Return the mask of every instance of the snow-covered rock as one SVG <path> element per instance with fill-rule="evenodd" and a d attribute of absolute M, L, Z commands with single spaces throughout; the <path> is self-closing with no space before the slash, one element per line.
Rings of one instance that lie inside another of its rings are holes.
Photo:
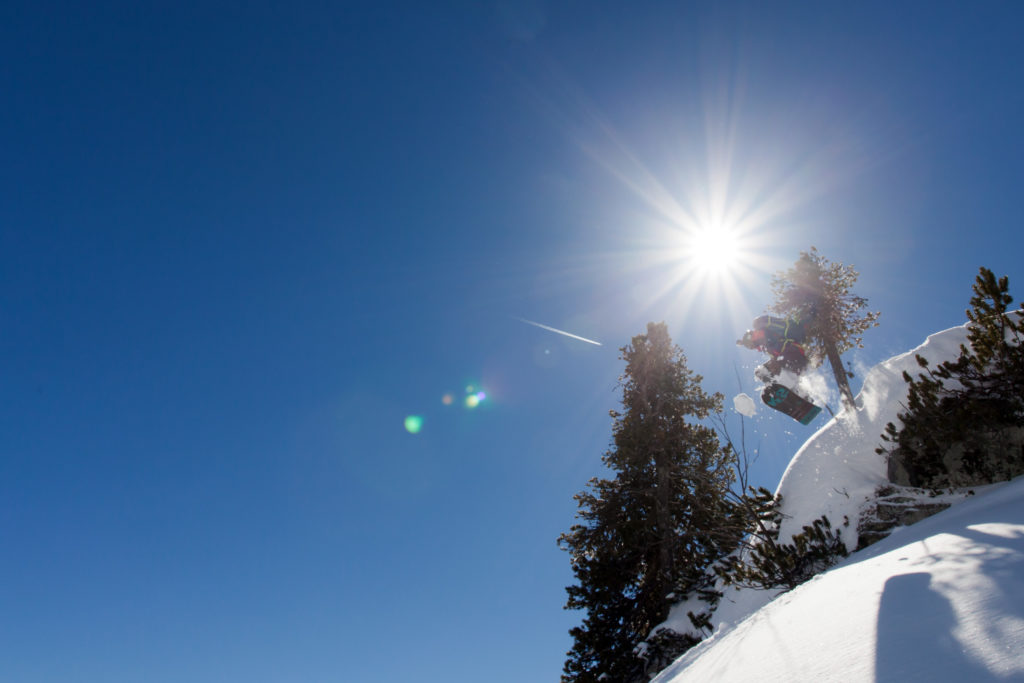
<path fill-rule="evenodd" d="M 966 340 L 966 326 L 959 326 L 930 336 L 920 347 L 876 365 L 866 375 L 862 389 L 856 399 L 856 411 L 844 411 L 831 420 L 809 439 L 793 458 L 783 475 L 776 492 L 783 497 L 782 511 L 786 518 L 780 530 L 780 540 L 787 541 L 805 525 L 823 515 L 827 515 L 835 527 L 840 527 L 846 519 L 851 525 L 842 530 L 849 551 L 855 550 L 857 543 L 855 524 L 861 508 L 872 498 L 877 487 L 888 483 L 885 458 L 875 452 L 887 423 L 896 421 L 907 395 L 907 385 L 903 378 L 904 370 L 914 375 L 921 370 L 915 358 L 920 354 L 933 364 L 958 357 L 960 344 Z"/>

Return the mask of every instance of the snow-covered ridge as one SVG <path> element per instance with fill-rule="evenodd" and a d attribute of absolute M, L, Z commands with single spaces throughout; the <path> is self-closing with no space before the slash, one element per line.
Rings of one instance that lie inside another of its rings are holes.
<path fill-rule="evenodd" d="M 939 680 L 975 680 L 1024 675 L 1024 520 L 1024 483 L 1020 479 L 1008 485 L 999 485 L 924 522 L 903 529 L 776 600 L 777 592 L 729 588 L 711 619 L 714 633 L 654 679 L 659 682 L 776 680 L 799 681 L 902 679 L 900 648 L 921 648 L 923 662 L 903 673 L 916 675 L 936 663 Z M 920 354 L 933 365 L 956 358 L 968 332 L 965 324 L 930 336 L 921 346 L 877 365 L 867 373 L 854 411 L 844 411 L 812 435 L 791 461 L 778 486 L 784 517 L 779 539 L 784 542 L 820 516 L 827 515 L 852 552 L 857 544 L 857 519 L 880 485 L 888 484 L 885 458 L 875 452 L 887 422 L 895 422 L 908 393 L 903 371 L 915 375 L 921 371 L 915 357 Z M 690 601 L 675 606 L 664 625 L 681 632 L 693 630 L 686 613 L 705 606 Z M 924 624 L 915 617 L 900 616 L 899 610 L 921 611 Z M 929 651 L 940 642 L 947 657 Z"/>
<path fill-rule="evenodd" d="M 919 347 L 883 362 L 868 371 L 862 388 L 856 399 L 857 411 L 844 411 L 831 420 L 809 439 L 793 458 L 783 475 L 776 492 L 783 497 L 782 511 L 786 518 L 780 530 L 780 540 L 786 542 L 805 525 L 826 514 L 837 528 L 848 518 L 851 526 L 842 530 L 849 551 L 856 547 L 856 519 L 864 503 L 872 497 L 876 488 L 887 483 L 885 458 L 874 451 L 882 443 L 881 436 L 887 423 L 896 422 L 906 400 L 908 388 L 903 378 L 904 370 L 914 376 L 921 371 L 915 357 L 920 354 L 933 365 L 957 358 L 961 344 L 966 342 L 967 328 L 965 324 L 932 335 Z"/>

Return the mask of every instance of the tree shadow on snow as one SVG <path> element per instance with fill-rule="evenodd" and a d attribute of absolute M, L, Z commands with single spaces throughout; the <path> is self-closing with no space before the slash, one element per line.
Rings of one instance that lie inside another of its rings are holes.
<path fill-rule="evenodd" d="M 931 588 L 931 573 L 920 572 L 890 577 L 885 584 L 878 613 L 875 677 L 877 683 L 924 681 L 931 683 L 938 681 L 973 681 L 992 680 L 992 674 L 983 666 L 972 660 L 952 634 L 958 623 L 952 606 L 945 596 Z"/>

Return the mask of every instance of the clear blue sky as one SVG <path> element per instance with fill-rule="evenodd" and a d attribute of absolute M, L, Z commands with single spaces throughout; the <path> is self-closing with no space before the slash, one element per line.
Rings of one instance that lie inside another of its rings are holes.
<path fill-rule="evenodd" d="M 650 321 L 664 320 L 710 391 L 752 391 L 755 356 L 733 342 L 770 300 L 768 281 L 809 246 L 862 271 L 858 290 L 883 317 L 851 362 L 871 365 L 963 320 L 971 282 L 981 264 L 1010 277 L 1012 291 L 1024 298 L 1020 206 L 1024 159 L 1024 64 L 1016 3 L 623 3 L 531 0 L 451 3 L 6 3 L 0 19 L 0 677 L 13 681 L 549 681 L 557 679 L 578 615 L 561 610 L 572 572 L 555 539 L 573 523 L 573 494 L 602 469 L 622 365 L 617 350 Z M 747 428 L 760 448 L 756 482 L 773 488 L 795 447 L 812 431 L 763 412 Z M 707 274 L 678 254 L 707 221 L 735 229 L 743 253 L 731 266 Z M 524 323 L 522 317 L 601 342 L 599 347 Z M 469 386 L 486 396 L 475 409 L 464 404 Z M 403 428 L 412 414 L 423 419 L 418 434 Z"/>

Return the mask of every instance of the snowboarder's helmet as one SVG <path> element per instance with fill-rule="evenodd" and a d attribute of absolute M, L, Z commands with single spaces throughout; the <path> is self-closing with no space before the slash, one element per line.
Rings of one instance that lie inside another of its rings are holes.
<path fill-rule="evenodd" d="M 743 337 L 738 343 L 748 348 L 753 349 L 760 345 L 764 339 L 764 332 L 760 330 L 748 330 Z"/>

